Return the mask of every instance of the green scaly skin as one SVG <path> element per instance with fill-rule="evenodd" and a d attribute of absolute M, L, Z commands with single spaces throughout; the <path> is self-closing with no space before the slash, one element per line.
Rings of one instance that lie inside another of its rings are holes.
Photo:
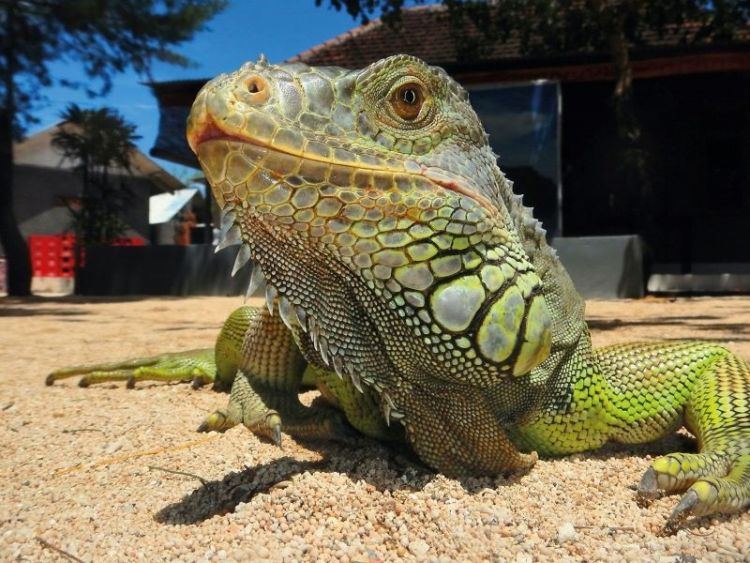
<path fill-rule="evenodd" d="M 394 56 L 357 71 L 292 64 L 271 66 L 263 59 L 210 81 L 197 96 L 188 124 L 188 136 L 223 211 L 224 246 L 240 244 L 236 269 L 253 259 L 255 278 L 266 277 L 268 309 L 239 308 L 228 320 L 216 345 L 216 384 L 232 388 L 228 407 L 207 417 L 200 429 L 221 430 L 240 423 L 279 442 L 281 429 L 300 437 L 348 439 L 354 429 L 374 438 L 407 441 L 424 462 L 449 475 L 488 475 L 529 469 L 540 455 L 559 455 L 599 448 L 608 442 L 639 443 L 655 440 L 684 426 L 698 438 L 699 454 L 676 453 L 654 460 L 638 487 L 644 501 L 664 493 L 684 492 L 665 529 L 674 532 L 687 517 L 742 509 L 750 504 L 750 366 L 724 348 L 705 342 L 627 344 L 593 350 L 584 317 L 584 304 L 540 228 L 500 170 L 465 91 L 441 70 L 409 56 Z M 301 406 L 297 396 L 304 381 L 317 383 L 325 400 L 308 407 Z M 100 365 L 86 371 L 89 383 L 106 378 Z M 129 366 L 109 366 L 110 376 L 122 377 Z M 52 373 L 49 382 L 72 373 Z M 192 366 L 180 376 L 192 376 Z"/>

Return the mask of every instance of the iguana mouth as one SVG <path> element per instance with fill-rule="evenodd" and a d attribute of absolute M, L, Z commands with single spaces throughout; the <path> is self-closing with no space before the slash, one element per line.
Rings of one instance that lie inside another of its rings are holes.
<path fill-rule="evenodd" d="M 339 149 L 338 153 L 352 159 L 348 162 L 342 159 L 324 158 L 307 150 L 297 151 L 255 138 L 237 135 L 227 131 L 217 124 L 215 120 L 209 116 L 196 126 L 189 126 L 187 136 L 189 145 L 197 156 L 202 144 L 217 141 L 225 141 L 247 145 L 274 152 L 288 157 L 329 166 L 334 166 L 374 173 L 401 174 L 407 176 L 424 178 L 441 188 L 470 197 L 486 209 L 490 210 L 494 209 L 493 204 L 473 187 L 468 179 L 448 173 L 440 169 L 422 165 L 414 160 L 407 159 L 401 160 L 392 159 L 382 160 L 383 164 L 378 164 L 378 158 L 368 154 L 361 154 L 345 149 Z"/>
<path fill-rule="evenodd" d="M 310 161 L 328 165 L 340 166 L 359 170 L 395 173 L 403 171 L 408 172 L 409 165 L 402 165 L 398 159 L 385 159 L 366 153 L 360 153 L 344 148 L 336 149 L 339 158 L 326 158 L 316 152 L 316 148 L 325 145 L 322 141 L 312 139 L 306 142 L 301 150 L 295 150 L 290 147 L 281 146 L 277 143 L 264 140 L 246 135 L 241 136 L 233 133 L 220 126 L 212 117 L 208 116 L 205 120 L 194 126 L 189 126 L 187 136 L 189 144 L 193 152 L 197 155 L 201 145 L 213 141 L 229 141 L 258 147 L 302 160 Z M 418 172 L 418 166 L 415 162 L 411 172 Z"/>
<path fill-rule="evenodd" d="M 239 137 L 226 132 L 217 125 L 214 120 L 209 118 L 203 124 L 199 126 L 197 130 L 189 130 L 187 136 L 189 145 L 192 151 L 197 155 L 199 146 L 204 143 L 216 140 L 221 140 L 239 142 L 251 142 Z"/>

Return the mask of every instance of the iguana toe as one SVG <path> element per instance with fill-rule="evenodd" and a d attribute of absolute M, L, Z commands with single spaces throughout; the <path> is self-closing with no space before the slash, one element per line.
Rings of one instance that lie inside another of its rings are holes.
<path fill-rule="evenodd" d="M 238 417 L 229 410 L 226 411 L 219 409 L 208 415 L 201 423 L 197 429 L 198 432 L 209 432 L 214 431 L 219 432 L 223 432 L 237 425 L 240 421 Z"/>

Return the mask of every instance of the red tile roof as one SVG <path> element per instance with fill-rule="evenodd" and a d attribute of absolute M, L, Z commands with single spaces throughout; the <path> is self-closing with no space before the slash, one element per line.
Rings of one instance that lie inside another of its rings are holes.
<path fill-rule="evenodd" d="M 446 9 L 441 5 L 429 5 L 402 10 L 400 25 L 396 28 L 391 28 L 378 19 L 350 30 L 291 58 L 290 61 L 299 61 L 314 65 L 333 65 L 351 68 L 361 68 L 383 57 L 399 53 L 414 55 L 432 64 L 444 64 L 458 61 L 458 54 L 451 34 Z M 498 47 L 497 58 L 518 56 L 518 44 L 507 43 Z"/>
<path fill-rule="evenodd" d="M 314 65 L 333 65 L 348 68 L 361 68 L 381 58 L 398 53 L 412 54 L 432 64 L 447 67 L 465 66 L 462 62 L 452 34 L 447 9 L 441 3 L 402 10 L 400 26 L 392 28 L 378 19 L 355 28 L 292 57 L 289 61 L 299 61 Z M 643 42 L 633 50 L 636 59 L 638 51 L 648 51 L 650 56 L 657 50 L 662 56 L 666 52 L 678 50 L 686 51 L 680 36 L 687 30 L 689 34 L 694 25 L 687 24 L 674 33 L 659 34 L 647 31 L 643 35 Z M 542 59 L 538 57 L 522 56 L 518 39 L 512 37 L 507 42 L 498 42 L 478 59 L 472 60 L 472 64 L 519 61 L 524 60 L 524 64 L 530 63 L 532 58 Z M 568 59 L 572 56 L 586 55 L 608 60 L 604 54 L 590 52 L 564 53 L 543 57 L 545 65 L 555 59 Z M 479 33 L 470 27 L 466 32 L 474 39 L 479 39 Z M 746 33 L 744 39 L 750 40 L 750 33 Z"/>

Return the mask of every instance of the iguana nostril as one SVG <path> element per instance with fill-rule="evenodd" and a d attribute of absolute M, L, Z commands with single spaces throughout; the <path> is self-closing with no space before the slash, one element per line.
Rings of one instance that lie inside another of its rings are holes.
<path fill-rule="evenodd" d="M 265 102 L 269 96 L 269 89 L 266 81 L 263 77 L 254 74 L 246 78 L 245 82 L 245 86 L 250 96 L 250 101 L 255 104 L 259 104 Z"/>

